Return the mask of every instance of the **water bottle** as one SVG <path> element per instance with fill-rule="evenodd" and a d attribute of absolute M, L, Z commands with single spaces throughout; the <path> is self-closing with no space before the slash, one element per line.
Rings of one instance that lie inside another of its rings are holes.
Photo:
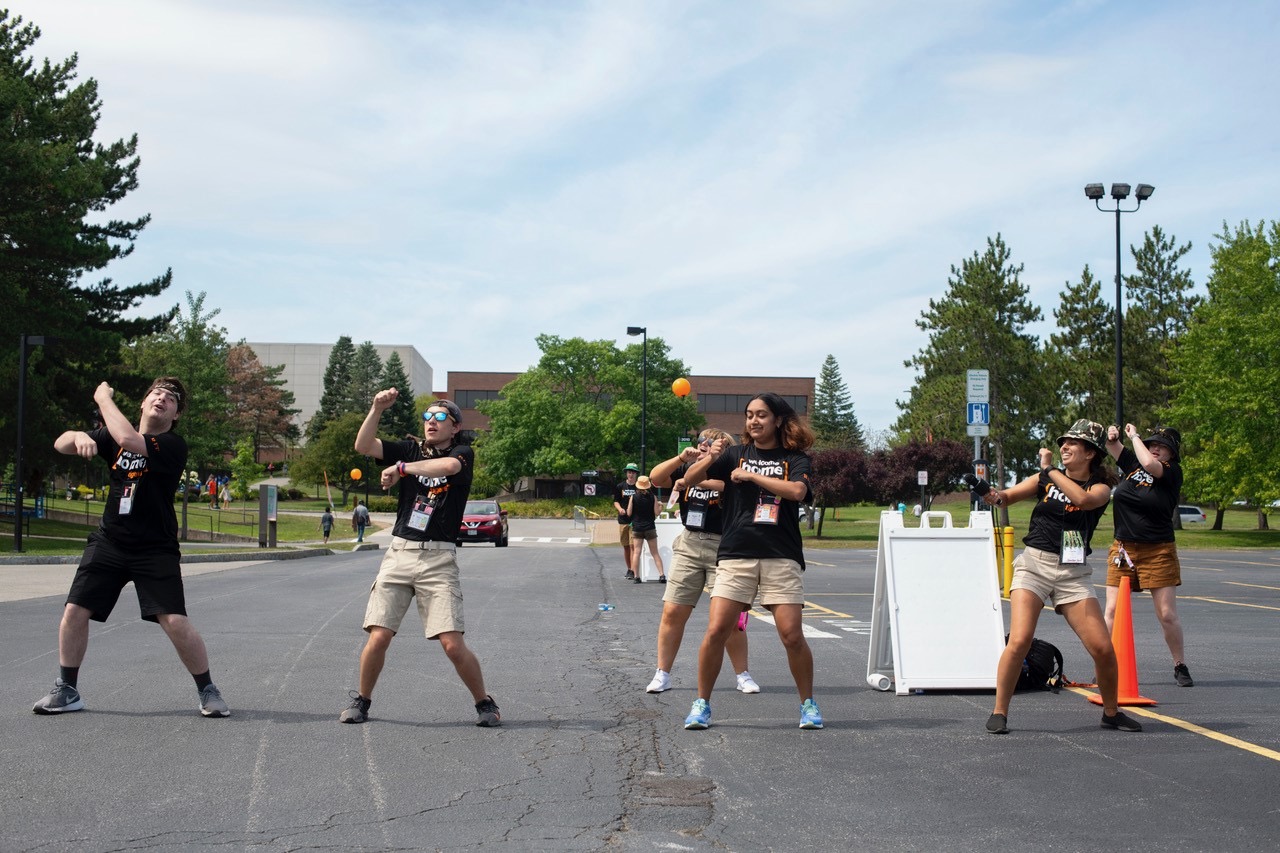
<path fill-rule="evenodd" d="M 614 609 L 614 605 L 609 603 L 600 603 L 598 606 L 598 610 L 603 612 L 607 611 L 611 611 Z"/>

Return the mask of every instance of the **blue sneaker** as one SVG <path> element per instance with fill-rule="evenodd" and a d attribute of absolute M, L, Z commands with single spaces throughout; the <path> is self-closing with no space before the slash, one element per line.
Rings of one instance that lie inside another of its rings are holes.
<path fill-rule="evenodd" d="M 699 698 L 693 702 L 690 713 L 685 720 L 684 728 L 688 730 L 703 730 L 709 727 L 711 714 L 709 704 L 706 700 Z"/>
<path fill-rule="evenodd" d="M 823 729 L 823 718 L 817 705 L 812 698 L 805 700 L 801 706 L 801 717 L 799 728 L 804 729 Z"/>

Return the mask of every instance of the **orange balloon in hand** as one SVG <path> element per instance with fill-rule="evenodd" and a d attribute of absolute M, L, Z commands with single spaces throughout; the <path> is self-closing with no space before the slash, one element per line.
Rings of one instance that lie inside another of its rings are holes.
<path fill-rule="evenodd" d="M 691 391 L 691 386 L 687 378 L 681 377 L 675 380 L 672 385 L 672 390 L 675 395 L 679 397 L 686 397 Z"/>

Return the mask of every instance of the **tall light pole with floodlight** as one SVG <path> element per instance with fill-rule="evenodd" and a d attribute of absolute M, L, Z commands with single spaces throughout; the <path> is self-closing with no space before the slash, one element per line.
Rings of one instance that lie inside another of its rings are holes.
<path fill-rule="evenodd" d="M 627 331 L 628 336 L 642 335 L 642 406 L 641 427 L 640 460 L 641 473 L 647 473 L 646 460 L 646 432 L 647 410 L 647 327 L 628 326 Z"/>
<path fill-rule="evenodd" d="M 1125 183 L 1112 183 L 1110 193 L 1115 207 L 1103 208 L 1101 202 L 1105 195 L 1104 186 L 1100 182 L 1085 185 L 1085 193 L 1088 199 L 1095 201 L 1095 205 L 1100 212 L 1115 213 L 1115 247 L 1116 251 L 1115 296 L 1115 424 L 1123 429 L 1123 383 L 1122 321 L 1121 230 L 1121 214 L 1136 212 L 1144 201 L 1150 198 L 1155 188 L 1151 184 L 1139 183 L 1134 191 L 1136 206 L 1131 209 L 1123 209 L 1120 203 L 1130 195 L 1130 185 Z"/>

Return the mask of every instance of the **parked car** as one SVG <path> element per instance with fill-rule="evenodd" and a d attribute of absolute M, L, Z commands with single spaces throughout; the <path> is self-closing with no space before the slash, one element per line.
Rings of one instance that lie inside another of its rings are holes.
<path fill-rule="evenodd" d="M 1200 507 L 1189 505 L 1179 505 L 1178 510 L 1182 524 L 1195 523 L 1203 523 L 1207 522 L 1207 517 Z"/>
<path fill-rule="evenodd" d="M 508 514 L 496 500 L 470 500 L 465 505 L 463 518 L 459 529 L 458 544 L 473 542 L 492 542 L 498 547 L 507 547 L 509 539 Z"/>

